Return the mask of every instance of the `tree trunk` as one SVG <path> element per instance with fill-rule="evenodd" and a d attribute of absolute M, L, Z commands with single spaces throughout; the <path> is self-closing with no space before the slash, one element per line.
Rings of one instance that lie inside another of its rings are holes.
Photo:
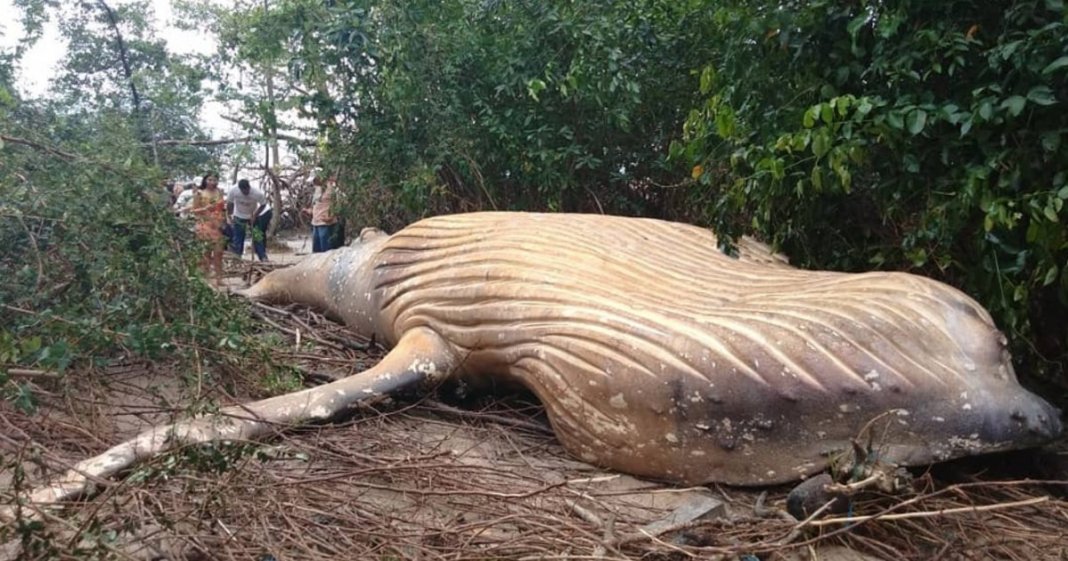
<path fill-rule="evenodd" d="M 269 63 L 265 65 L 264 71 L 269 110 L 268 135 L 272 161 L 267 165 L 272 186 L 270 194 L 273 211 L 271 220 L 268 226 L 267 237 L 273 237 L 276 233 L 281 222 L 282 206 L 281 190 L 283 186 L 277 178 L 277 172 L 280 165 L 280 159 L 278 143 L 277 120 L 273 79 L 273 66 Z M 264 17 L 266 17 L 268 9 L 268 0 L 263 0 Z"/>
<path fill-rule="evenodd" d="M 116 14 L 104 0 L 97 0 L 98 4 L 105 13 L 110 27 L 115 35 L 116 43 L 124 75 L 127 81 L 132 97 L 134 118 L 140 135 L 143 141 L 147 143 L 153 142 L 154 138 L 146 138 L 149 136 L 142 112 L 142 102 L 133 77 L 128 53 L 124 39 L 119 29 Z M 153 143 L 153 151 L 154 159 L 158 162 L 158 157 L 155 157 L 155 146 Z"/>

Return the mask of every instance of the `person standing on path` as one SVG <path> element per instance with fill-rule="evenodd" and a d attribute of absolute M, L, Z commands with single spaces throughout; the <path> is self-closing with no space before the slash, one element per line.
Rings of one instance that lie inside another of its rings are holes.
<path fill-rule="evenodd" d="M 231 250 L 239 256 L 243 256 L 246 234 L 250 228 L 265 210 L 266 204 L 266 198 L 263 192 L 252 187 L 247 179 L 241 179 L 236 186 L 231 189 L 227 196 L 227 212 L 232 218 L 232 229 Z M 267 261 L 265 239 L 263 235 L 258 236 L 253 231 L 253 248 L 260 261 Z"/>
<path fill-rule="evenodd" d="M 336 188 L 336 177 L 325 179 L 320 174 L 313 179 L 314 190 L 312 200 L 311 216 L 313 253 L 325 252 L 340 247 L 343 243 L 342 235 L 340 235 L 338 221 L 332 210 Z"/>
<path fill-rule="evenodd" d="M 267 232 L 273 216 L 273 211 L 269 198 L 257 215 L 253 222 L 253 246 L 260 261 L 268 261 L 266 253 L 266 248 Z"/>
<path fill-rule="evenodd" d="M 195 232 L 198 239 L 208 244 L 201 266 L 203 273 L 210 278 L 211 285 L 220 287 L 223 274 L 222 258 L 228 236 L 227 232 L 228 226 L 224 195 L 218 188 L 218 175 L 214 172 L 209 172 L 202 178 L 199 189 L 193 197 L 190 212 L 195 218 Z"/>

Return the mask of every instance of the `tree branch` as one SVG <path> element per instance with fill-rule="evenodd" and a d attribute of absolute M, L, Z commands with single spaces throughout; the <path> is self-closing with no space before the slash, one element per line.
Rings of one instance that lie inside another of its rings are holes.
<path fill-rule="evenodd" d="M 98 4 L 105 12 L 109 21 L 109 25 L 114 32 L 124 74 L 129 86 L 133 100 L 135 115 L 140 123 L 141 114 L 141 99 L 135 83 L 133 79 L 131 67 L 127 50 L 123 37 L 118 27 L 117 19 L 113 10 L 102 0 L 98 0 Z"/>
<path fill-rule="evenodd" d="M 169 139 L 159 140 L 154 143 L 160 146 L 213 146 L 249 142 L 261 142 L 266 139 L 259 137 L 249 136 L 236 138 L 222 139 L 196 140 L 186 139 Z M 304 146 L 316 146 L 315 141 L 282 134 L 278 134 L 278 139 Z"/>
<path fill-rule="evenodd" d="M 52 154 L 69 160 L 80 159 L 81 156 L 46 146 L 36 142 L 21 138 L 0 134 L 0 140 L 14 144 L 19 144 Z"/>

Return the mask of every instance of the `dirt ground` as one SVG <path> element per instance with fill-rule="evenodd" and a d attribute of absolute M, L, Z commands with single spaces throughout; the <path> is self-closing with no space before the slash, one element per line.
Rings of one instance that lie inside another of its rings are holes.
<path fill-rule="evenodd" d="M 854 497 L 850 514 L 880 517 L 867 523 L 801 522 L 784 513 L 786 488 L 758 490 L 717 487 L 678 488 L 596 468 L 571 458 L 554 438 L 540 405 L 528 395 L 465 392 L 463 387 L 449 385 L 427 395 L 400 396 L 368 405 L 346 420 L 290 431 L 264 441 L 182 449 L 148 461 L 118 481 L 100 483 L 93 496 L 46 517 L 41 527 L 9 525 L 0 530 L 8 555 L 25 559 L 272 560 L 325 559 L 576 559 L 735 559 L 747 561 L 778 559 L 1067 559 L 1068 481 L 1024 482 L 1029 462 L 1065 462 L 1068 452 L 1050 452 L 1053 456 L 1014 455 L 914 472 L 914 491 L 896 498 L 877 493 Z M 254 399 L 248 384 L 218 372 L 178 372 L 168 365 L 119 360 L 91 379 L 40 384 L 41 408 L 32 415 L 0 403 L 0 500 L 10 503 L 13 493 L 57 474 L 68 464 L 99 452 L 155 424 L 169 422 L 189 412 Z M 306 385 L 360 372 L 382 356 L 382 349 L 358 349 L 346 342 L 343 329 L 308 309 L 290 308 L 273 317 L 264 334 L 278 341 L 277 354 L 311 376 Z M 273 241 L 268 251 L 272 267 L 294 262 L 310 251 L 310 239 L 292 234 Z M 248 248 L 244 261 L 228 260 L 228 287 L 243 287 L 255 274 Z M 295 325 L 311 328 L 300 340 Z"/>

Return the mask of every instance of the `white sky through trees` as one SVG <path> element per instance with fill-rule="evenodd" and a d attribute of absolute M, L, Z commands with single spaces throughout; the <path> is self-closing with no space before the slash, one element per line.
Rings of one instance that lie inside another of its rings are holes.
<path fill-rule="evenodd" d="M 66 53 L 66 43 L 54 21 L 46 23 L 42 36 L 34 47 L 25 53 L 16 70 L 16 84 L 21 93 L 30 97 L 46 95 L 51 78 L 57 74 L 59 64 Z M 164 39 L 170 52 L 184 54 L 189 53 L 210 54 L 216 47 L 215 38 L 209 34 L 196 31 L 179 29 L 173 23 L 174 16 L 170 0 L 148 0 L 155 15 L 155 25 L 158 36 Z M 13 0 L 0 0 L 0 50 L 10 52 L 25 33 L 16 15 L 20 12 L 13 6 Z M 221 104 L 208 99 L 201 112 L 201 121 L 207 132 L 213 136 L 227 136 L 234 127 L 220 116 L 224 109 Z M 109 5 L 116 7 L 126 4 L 131 0 L 109 0 Z"/>

